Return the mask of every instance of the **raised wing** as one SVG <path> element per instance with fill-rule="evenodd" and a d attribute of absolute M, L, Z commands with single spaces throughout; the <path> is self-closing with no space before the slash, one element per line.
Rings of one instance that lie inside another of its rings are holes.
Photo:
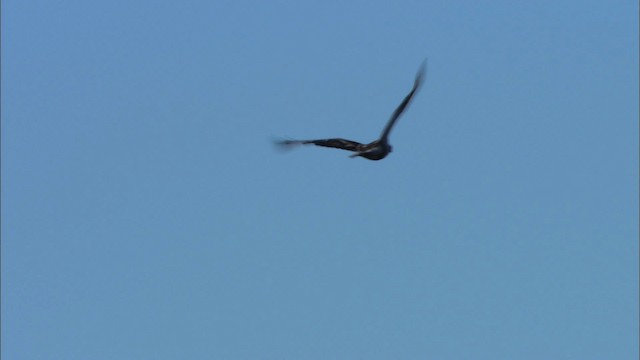
<path fill-rule="evenodd" d="M 409 94 L 406 96 L 402 102 L 396 109 L 393 113 L 390 119 L 387 123 L 381 135 L 380 140 L 386 142 L 389 134 L 392 128 L 395 124 L 398 119 L 410 102 L 412 98 L 421 85 L 423 80 L 426 66 L 426 59 L 419 69 L 415 79 L 413 87 Z"/>

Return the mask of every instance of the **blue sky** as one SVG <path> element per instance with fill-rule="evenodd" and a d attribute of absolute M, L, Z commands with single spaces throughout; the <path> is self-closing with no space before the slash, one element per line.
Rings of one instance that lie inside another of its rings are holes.
<path fill-rule="evenodd" d="M 636 1 L 405 1 L 301 2 L 286 1 L 63 1 L 23 0 L 2 3 L 2 359 L 638 359 L 638 5 Z M 391 113 L 410 89 L 417 69 L 425 57 L 430 61 L 425 84 L 390 135 L 395 152 L 380 162 L 348 158 L 348 152 L 307 146 L 284 154 L 274 150 L 270 139 L 342 137 L 368 143 L 377 137 Z"/>

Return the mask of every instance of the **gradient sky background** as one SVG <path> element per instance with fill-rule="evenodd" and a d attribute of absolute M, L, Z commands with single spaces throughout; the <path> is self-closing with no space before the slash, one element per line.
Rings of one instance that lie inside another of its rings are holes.
<path fill-rule="evenodd" d="M 638 359 L 638 1 L 324 1 L 75 1 L 23 0 L 2 2 L 2 359 Z M 367 143 L 377 137 L 392 111 L 411 88 L 417 68 L 426 56 L 429 62 L 426 82 L 390 136 L 395 151 L 381 162 L 350 158 L 340 150 L 306 147 L 280 154 L 270 142 L 274 137 L 308 138 L 343 137 Z"/>

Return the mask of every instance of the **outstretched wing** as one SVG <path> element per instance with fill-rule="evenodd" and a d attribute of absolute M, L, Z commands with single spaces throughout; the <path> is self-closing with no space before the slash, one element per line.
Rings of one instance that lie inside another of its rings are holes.
<path fill-rule="evenodd" d="M 363 145 L 357 142 L 340 138 L 334 138 L 332 139 L 308 140 L 285 140 L 277 142 L 280 145 L 288 146 L 304 144 L 311 144 L 324 147 L 336 148 L 351 151 L 357 151 Z"/>
<path fill-rule="evenodd" d="M 386 141 L 391 130 L 394 125 L 411 100 L 414 95 L 419 88 L 423 80 L 426 66 L 426 60 L 422 64 L 416 76 L 414 84 L 412 89 L 402 102 L 396 109 L 393 113 L 390 119 L 386 125 L 381 135 L 381 140 Z"/>

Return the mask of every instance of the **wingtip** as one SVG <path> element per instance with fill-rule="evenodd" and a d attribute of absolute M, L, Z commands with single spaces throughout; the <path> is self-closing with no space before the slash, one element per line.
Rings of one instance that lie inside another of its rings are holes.
<path fill-rule="evenodd" d="M 277 150 L 284 151 L 286 151 L 292 148 L 296 145 L 299 144 L 297 141 L 289 139 L 277 138 L 272 138 L 271 141 L 274 146 Z"/>
<path fill-rule="evenodd" d="M 429 59 L 425 58 L 421 64 L 416 75 L 415 86 L 416 87 L 418 87 L 422 82 L 425 76 L 426 71 L 428 63 L 427 60 Z"/>

